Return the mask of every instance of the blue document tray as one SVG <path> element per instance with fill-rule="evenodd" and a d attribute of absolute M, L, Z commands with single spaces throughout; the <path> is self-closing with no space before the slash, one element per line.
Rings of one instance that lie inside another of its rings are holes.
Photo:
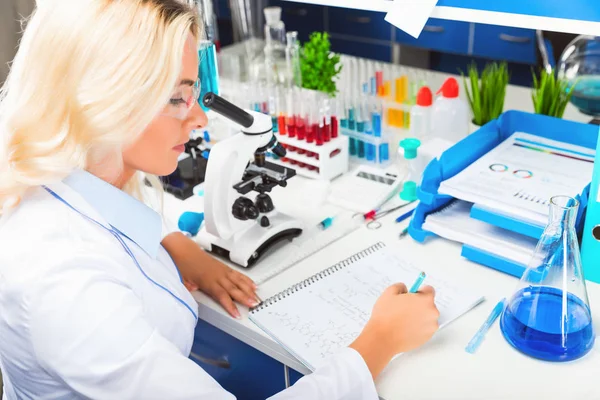
<path fill-rule="evenodd" d="M 418 190 L 419 203 L 411 220 L 408 231 L 411 237 L 420 242 L 424 242 L 428 236 L 436 236 L 432 233 L 421 229 L 426 216 L 446 206 L 454 198 L 437 193 L 441 182 L 453 177 L 516 132 L 523 132 L 544 138 L 584 147 L 595 150 L 598 139 L 598 126 L 574 122 L 546 116 L 518 111 L 507 111 L 495 120 L 491 121 L 447 150 L 437 159 L 432 160 L 425 169 L 421 185 Z M 539 238 L 544 228 L 478 207 L 473 207 L 471 217 L 530 237 Z M 524 270 L 524 266 L 465 245 L 461 254 L 468 259 L 515 276 L 520 276 Z M 578 197 L 580 204 L 576 227 L 581 232 L 589 194 L 589 185 Z"/>

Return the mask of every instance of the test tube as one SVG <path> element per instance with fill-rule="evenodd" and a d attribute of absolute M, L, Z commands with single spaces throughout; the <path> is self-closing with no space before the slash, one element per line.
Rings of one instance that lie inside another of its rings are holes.
<path fill-rule="evenodd" d="M 315 138 L 315 144 L 318 146 L 323 146 L 323 134 L 325 118 L 324 115 L 323 108 L 318 106 L 320 102 L 316 101 L 313 106 L 313 134 Z"/>
<path fill-rule="evenodd" d="M 323 115 L 322 122 L 323 120 L 322 137 L 324 142 L 328 142 L 331 140 L 332 130 L 331 102 L 329 98 L 325 98 L 322 105 L 323 109 Z"/>
<path fill-rule="evenodd" d="M 296 135 L 297 139 L 302 141 L 306 139 L 306 122 L 307 112 L 306 110 L 308 105 L 305 99 L 304 93 L 298 91 L 298 106 L 297 111 L 295 115 L 296 131 Z M 298 149 L 299 153 L 303 154 L 305 150 Z"/>
<path fill-rule="evenodd" d="M 382 134 L 381 107 L 381 103 L 377 98 L 373 98 L 372 103 L 372 110 L 371 119 L 373 136 L 376 138 L 381 138 Z M 381 144 L 379 150 L 379 159 L 376 159 L 377 162 L 382 162 L 381 149 Z"/>
<path fill-rule="evenodd" d="M 333 111 L 331 115 L 331 139 L 336 139 L 338 136 L 339 123 L 338 118 L 338 113 L 339 109 L 337 105 L 339 101 L 339 98 L 337 98 L 333 100 L 332 105 L 332 109 Z"/>
<path fill-rule="evenodd" d="M 312 99 L 307 99 L 307 109 L 306 128 L 305 126 L 306 134 L 306 139 L 307 143 L 314 143 L 315 139 L 315 126 L 319 124 L 315 115 L 315 105 Z"/>
<path fill-rule="evenodd" d="M 378 96 L 382 96 L 383 90 L 383 69 L 381 65 L 382 64 L 377 64 L 375 73 L 376 83 L 376 92 Z"/>
<path fill-rule="evenodd" d="M 287 135 L 285 116 L 285 109 L 286 111 L 285 102 L 284 89 L 278 86 L 277 93 L 278 91 L 277 104 L 277 112 L 278 128 L 278 132 L 282 135 Z"/>
<path fill-rule="evenodd" d="M 391 81 L 393 78 L 393 72 L 392 65 L 390 64 L 386 64 L 385 68 L 384 66 L 383 85 L 382 96 L 386 98 L 390 97 L 391 95 Z"/>
<path fill-rule="evenodd" d="M 278 95 L 276 86 L 270 85 L 268 88 L 268 113 L 270 114 L 272 121 L 272 125 L 273 133 L 278 133 L 278 122 L 277 107 Z"/>
<path fill-rule="evenodd" d="M 295 120 L 293 102 L 294 104 L 294 92 L 292 89 L 288 89 L 286 95 L 286 107 L 287 111 L 286 116 L 286 127 L 287 133 L 290 138 L 296 138 L 296 127 Z"/>
<path fill-rule="evenodd" d="M 370 92 L 374 95 L 378 94 L 377 93 L 377 83 L 375 73 L 375 63 L 371 60 L 368 65 L 368 74 L 370 82 Z"/>

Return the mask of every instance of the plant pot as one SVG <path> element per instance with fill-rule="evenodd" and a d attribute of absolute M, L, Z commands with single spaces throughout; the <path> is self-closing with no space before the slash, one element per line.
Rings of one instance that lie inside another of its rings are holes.
<path fill-rule="evenodd" d="M 476 124 L 473 120 L 470 122 L 469 133 L 470 134 L 480 129 L 481 125 Z"/>

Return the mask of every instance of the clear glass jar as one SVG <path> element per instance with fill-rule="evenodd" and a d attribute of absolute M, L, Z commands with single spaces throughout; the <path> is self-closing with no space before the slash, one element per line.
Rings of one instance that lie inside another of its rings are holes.
<path fill-rule="evenodd" d="M 562 79 L 566 79 L 570 85 L 569 90 L 573 90 L 573 94 L 571 98 L 571 103 L 583 113 L 594 116 L 600 116 L 600 36 L 579 35 L 565 49 L 562 54 L 558 64 L 558 77 Z"/>

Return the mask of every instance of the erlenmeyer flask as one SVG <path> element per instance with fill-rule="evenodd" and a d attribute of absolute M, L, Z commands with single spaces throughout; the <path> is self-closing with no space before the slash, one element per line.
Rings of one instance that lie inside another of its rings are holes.
<path fill-rule="evenodd" d="M 507 341 L 518 350 L 533 357 L 549 361 L 570 361 L 583 356 L 593 347 L 595 338 L 578 244 L 575 228 L 575 221 L 579 204 L 577 200 L 567 196 L 554 196 L 550 202 L 549 224 L 545 229 L 529 265 L 522 277 L 518 287 L 505 309 L 500 322 L 501 330 Z"/>

